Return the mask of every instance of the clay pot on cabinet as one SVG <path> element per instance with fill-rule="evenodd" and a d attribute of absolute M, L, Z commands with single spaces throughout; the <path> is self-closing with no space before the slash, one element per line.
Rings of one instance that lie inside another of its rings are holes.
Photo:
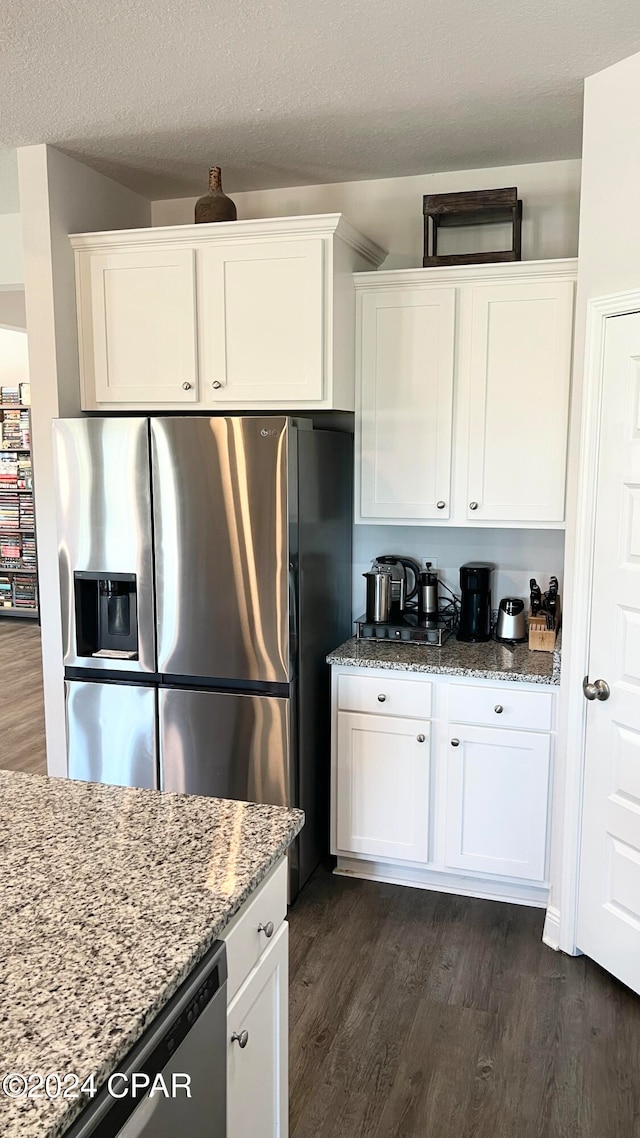
<path fill-rule="evenodd" d="M 209 191 L 197 200 L 195 207 L 195 223 L 211 223 L 237 220 L 237 211 L 235 203 L 222 191 L 221 167 L 212 167 L 209 171 Z"/>

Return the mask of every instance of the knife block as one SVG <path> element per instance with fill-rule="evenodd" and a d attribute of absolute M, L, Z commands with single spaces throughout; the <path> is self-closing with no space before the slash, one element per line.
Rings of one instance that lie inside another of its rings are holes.
<path fill-rule="evenodd" d="M 550 652 L 554 650 L 561 621 L 561 606 L 560 601 L 558 597 L 555 625 L 553 629 L 548 629 L 546 625 L 546 617 L 529 614 L 528 622 L 529 638 L 528 644 L 529 650 Z"/>

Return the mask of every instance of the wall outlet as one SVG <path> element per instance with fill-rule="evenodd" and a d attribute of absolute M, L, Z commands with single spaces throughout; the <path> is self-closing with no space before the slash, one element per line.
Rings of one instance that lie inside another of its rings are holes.
<path fill-rule="evenodd" d="M 426 558 L 421 558 L 421 565 L 424 570 L 428 570 L 429 568 L 433 571 L 436 571 L 438 567 L 438 559 L 435 557 L 430 557 Z"/>

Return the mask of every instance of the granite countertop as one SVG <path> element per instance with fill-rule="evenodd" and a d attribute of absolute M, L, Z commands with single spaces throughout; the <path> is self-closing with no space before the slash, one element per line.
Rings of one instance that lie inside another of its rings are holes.
<path fill-rule="evenodd" d="M 527 644 L 508 646 L 492 640 L 485 643 L 467 644 L 459 642 L 453 636 L 441 647 L 366 640 L 351 638 L 327 656 L 327 663 L 359 667 L 428 673 L 515 682 L 554 685 L 560 684 L 561 638 L 560 634 L 553 653 L 530 651 Z"/>
<path fill-rule="evenodd" d="M 234 801 L 91 784 L 0 770 L 0 862 L 2 869 L 0 904 L 0 1081 L 7 1072 L 75 1073 L 82 1078 L 95 1071 L 98 1086 L 117 1065 L 303 827 L 302 811 Z M 63 1133 L 88 1100 L 10 1098 L 0 1092 L 0 1132 L 4 1138 L 52 1138 Z"/>

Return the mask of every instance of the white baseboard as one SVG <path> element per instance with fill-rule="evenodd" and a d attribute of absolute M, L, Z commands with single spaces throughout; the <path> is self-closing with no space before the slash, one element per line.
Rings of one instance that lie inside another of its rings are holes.
<path fill-rule="evenodd" d="M 555 906 L 548 906 L 545 919 L 542 940 L 549 947 L 556 951 L 560 950 L 560 912 Z"/>
<path fill-rule="evenodd" d="M 338 875 L 382 882 L 465 896 L 545 908 L 548 900 L 548 887 L 522 883 L 495 881 L 439 871 L 428 870 L 376 861 L 361 860 L 339 856 L 334 872 Z"/>

